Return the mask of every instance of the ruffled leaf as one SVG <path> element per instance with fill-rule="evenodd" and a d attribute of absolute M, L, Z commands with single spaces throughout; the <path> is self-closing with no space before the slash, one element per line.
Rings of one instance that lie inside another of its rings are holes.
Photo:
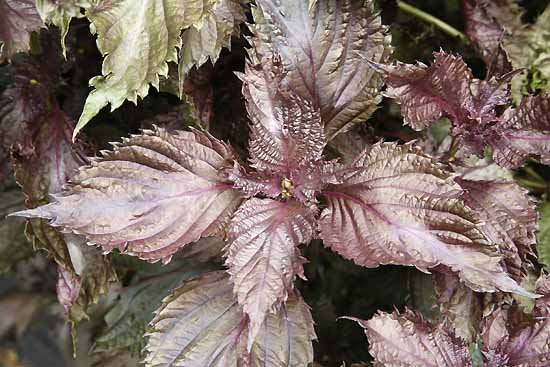
<path fill-rule="evenodd" d="M 327 207 L 321 214 L 320 221 L 321 237 L 326 245 L 346 258 L 366 267 L 376 267 L 382 264 L 394 264 L 414 266 L 425 271 L 440 264 L 447 266 L 459 274 L 462 281 L 475 291 L 493 291 L 500 290 L 528 294 L 506 274 L 500 264 L 501 259 L 495 248 L 489 245 L 469 210 L 460 199 L 462 192 L 458 184 L 454 183 L 450 174 L 442 169 L 432 158 L 424 155 L 410 144 L 399 146 L 394 143 L 383 143 L 374 146 L 359 157 L 350 168 L 355 168 L 355 172 L 349 175 L 343 184 L 332 186 L 322 193 L 327 200 Z"/>
<path fill-rule="evenodd" d="M 526 191 L 513 182 L 499 181 L 477 181 L 459 180 L 458 182 L 465 191 L 464 199 L 466 204 L 473 209 L 474 216 L 482 223 L 481 228 L 487 237 L 494 243 L 498 245 L 504 256 L 507 271 L 518 281 L 526 274 L 525 265 L 528 255 L 533 255 L 532 246 L 536 244 L 535 232 L 538 228 L 538 217 L 534 203 Z"/>
<path fill-rule="evenodd" d="M 499 165 L 509 168 L 516 168 L 522 165 L 527 158 L 532 157 L 538 157 L 545 164 L 550 164 L 550 94 L 542 94 L 537 96 L 524 98 L 517 109 L 510 109 L 504 113 L 504 120 L 502 124 L 495 126 L 493 135 L 490 142 L 494 149 L 493 158 Z"/>
<path fill-rule="evenodd" d="M 215 235 L 222 230 L 241 200 L 240 196 L 218 172 L 231 165 L 234 155 L 228 146 L 205 133 L 194 131 L 171 134 L 162 129 L 152 131 L 148 130 L 124 140 L 111 151 L 103 152 L 103 158 L 92 161 L 91 166 L 85 167 L 74 177 L 66 191 L 56 196 L 51 204 L 16 214 L 21 216 L 51 219 L 51 225 L 85 235 L 91 242 L 101 245 L 106 253 L 116 248 L 123 252 L 153 262 L 160 260 L 167 262 L 178 249 L 205 236 Z"/>
<path fill-rule="evenodd" d="M 176 289 L 164 301 L 152 322 L 144 362 L 146 367 L 184 367 L 234 367 L 241 366 L 245 367 L 260 366 L 270 367 L 305 366 L 313 361 L 313 350 L 311 342 L 315 337 L 312 320 L 308 307 L 298 295 L 293 294 L 279 312 L 268 316 L 257 339 L 253 341 L 250 354 L 246 350 L 248 319 L 242 312 L 232 291 L 232 286 L 225 272 L 217 272 L 207 274 Z"/>
<path fill-rule="evenodd" d="M 52 24 L 58 27 L 61 32 L 61 43 L 63 51 L 63 54 L 66 58 L 66 52 L 65 39 L 69 29 L 69 25 L 73 17 L 79 18 L 84 17 L 80 9 L 92 7 L 92 0 L 36 0 L 36 7 L 44 23 L 48 24 Z"/>
<path fill-rule="evenodd" d="M 184 31 L 182 37 L 183 41 L 183 45 L 180 51 L 178 68 L 179 80 L 179 88 L 180 98 L 183 94 L 184 88 L 184 80 L 190 70 L 194 67 L 198 68 L 209 60 L 213 63 L 216 62 L 223 47 L 231 48 L 231 38 L 233 34 L 238 34 L 239 30 L 239 25 L 246 20 L 244 4 L 246 0 L 219 0 L 209 15 L 205 17 L 201 24 L 194 24 Z"/>
<path fill-rule="evenodd" d="M 284 174 L 289 178 L 293 172 L 306 168 L 320 160 L 325 143 L 319 112 L 310 101 L 297 96 L 289 92 L 282 84 L 284 77 L 283 65 L 279 56 L 273 56 L 272 59 L 261 59 L 261 63 L 255 64 L 247 64 L 245 73 L 241 77 L 243 81 L 243 93 L 246 99 L 247 110 L 251 120 L 251 135 L 249 147 L 251 165 L 261 171 L 271 171 Z"/>
<path fill-rule="evenodd" d="M 388 59 L 390 52 L 390 38 L 386 27 L 382 26 L 380 18 L 375 12 L 373 2 L 366 0 L 360 1 L 336 0 L 311 2 L 288 0 L 281 1 L 263 0 L 257 2 L 258 7 L 253 9 L 255 24 L 252 28 L 255 37 L 252 41 L 257 52 L 263 55 L 271 55 L 273 50 L 281 56 L 288 74 L 285 78 L 290 88 L 303 97 L 312 101 L 314 107 L 320 110 L 326 136 L 330 139 L 353 123 L 366 120 L 372 113 L 380 101 L 379 91 L 382 85 L 381 79 L 369 66 L 369 61 L 383 63 Z"/>
<path fill-rule="evenodd" d="M 91 23 L 91 30 L 97 34 L 97 45 L 104 58 L 102 70 L 103 75 L 92 78 L 89 83 L 94 89 L 88 97 L 74 133 L 75 136 L 102 108 L 110 104 L 113 111 L 127 99 L 137 104 L 138 97 L 143 98 L 148 94 L 150 84 L 159 89 L 159 76 L 168 77 L 168 62 L 177 61 L 177 50 L 182 44 L 180 33 L 183 29 L 200 24 L 211 11 L 215 1 L 211 0 L 193 0 L 184 2 L 176 0 L 165 1 L 161 0 L 145 0 L 137 2 L 129 0 L 113 2 L 100 2 L 86 11 L 86 15 Z"/>
<path fill-rule="evenodd" d="M 304 206 L 293 200 L 282 202 L 269 199 L 252 198 L 245 202 L 235 214 L 229 229 L 226 265 L 228 266 L 237 299 L 250 319 L 250 342 L 255 338 L 268 313 L 276 312 L 292 290 L 296 275 L 304 277 L 302 265 L 306 261 L 300 254 L 298 245 L 309 242 L 313 236 L 316 210 Z"/>
<path fill-rule="evenodd" d="M 36 7 L 36 0 L 0 0 L 0 62 L 9 61 L 17 52 L 27 52 L 30 48 L 30 43 L 31 33 L 40 29 L 44 26 Z"/>
<path fill-rule="evenodd" d="M 499 1 L 497 6 L 488 1 L 466 0 L 462 0 L 463 5 L 465 25 L 465 33 L 485 63 L 490 69 L 490 73 L 503 74 L 512 70 L 512 66 L 503 47 L 504 34 L 504 28 L 495 17 L 502 19 L 503 17 L 497 14 L 498 8 L 505 8 L 504 12 L 510 9 L 506 3 L 511 3 L 511 1 Z"/>
<path fill-rule="evenodd" d="M 490 367 L 504 366 L 517 367 L 545 367 L 550 357 L 550 322 L 548 318 L 544 318 L 525 324 L 516 325 L 510 320 L 511 314 L 502 308 L 498 308 L 484 323 L 484 329 L 482 333 L 483 347 L 482 351 L 486 360 L 486 365 Z"/>
<path fill-rule="evenodd" d="M 428 323 L 419 315 L 407 310 L 401 314 L 395 312 L 391 314 L 380 312 L 371 319 L 367 321 L 351 318 L 364 328 L 369 342 L 369 351 L 376 361 L 387 367 L 411 367 L 415 366 L 436 367 L 460 367 L 471 366 L 472 362 L 466 342 L 455 336 L 449 325 L 442 322 L 434 326 Z"/>
<path fill-rule="evenodd" d="M 393 65 L 375 65 L 376 69 L 381 71 L 388 86 L 385 93 L 387 97 L 395 99 L 400 104 L 405 124 L 410 125 L 413 129 L 420 130 L 428 127 L 442 117 L 450 117 L 453 122 L 465 120 L 467 111 L 473 109 L 473 99 L 469 87 L 473 80 L 471 71 L 461 58 L 442 52 L 434 53 L 435 61 L 429 67 L 423 64 L 411 65 L 397 62 Z"/>

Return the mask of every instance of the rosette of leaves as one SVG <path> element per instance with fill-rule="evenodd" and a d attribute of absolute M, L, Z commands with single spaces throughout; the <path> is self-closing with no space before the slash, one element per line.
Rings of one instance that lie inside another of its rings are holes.
<path fill-rule="evenodd" d="M 504 270 L 500 250 L 486 238 L 472 210 L 460 199 L 464 191 L 447 169 L 412 144 L 376 143 L 346 164 L 326 160 L 323 154 L 328 138 L 371 114 L 379 98 L 381 77 L 368 68 L 369 62 L 385 62 L 388 56 L 389 38 L 370 2 L 328 0 L 315 2 L 311 7 L 302 2 L 264 0 L 254 10 L 255 21 L 250 59 L 241 78 L 250 124 L 249 165 L 242 164 L 230 146 L 204 131 L 194 130 L 171 133 L 158 127 L 124 139 L 80 169 L 61 193 L 54 194 L 51 204 L 16 213 L 20 216 L 49 219 L 52 226 L 81 235 L 107 252 L 114 250 L 149 261 L 168 263 L 176 252 L 203 237 L 220 236 L 228 241 L 223 251 L 227 272 L 211 272 L 184 284 L 164 300 L 151 324 L 145 360 L 146 366 L 304 366 L 312 361 L 313 323 L 309 309 L 294 286 L 295 277 L 303 277 L 304 258 L 299 248 L 320 237 L 328 248 L 364 267 L 376 267 L 383 264 L 414 266 L 424 271 L 440 266 L 456 274 L 471 289 L 481 292 L 515 292 L 529 296 Z"/>
<path fill-rule="evenodd" d="M 522 166 L 527 158 L 539 158 L 542 163 L 550 163 L 550 94 L 525 97 L 517 108 L 509 107 L 500 114 L 498 110 L 510 104 L 510 80 L 517 72 L 510 72 L 504 75 L 494 75 L 485 80 L 475 79 L 471 71 L 462 58 L 441 51 L 434 53 L 435 61 L 429 66 L 419 63 L 414 65 L 397 62 L 392 65 L 372 65 L 382 73 L 387 84 L 386 96 L 395 99 L 401 106 L 404 122 L 416 130 L 428 128 L 442 117 L 448 117 L 452 123 L 451 135 L 454 139 L 453 151 L 460 148 L 466 153 L 473 154 L 483 157 L 486 148 L 490 148 L 495 162 L 505 168 L 516 168 Z"/>
<path fill-rule="evenodd" d="M 550 321 L 548 317 L 550 310 L 549 296 L 550 288 L 550 277 L 542 274 L 536 285 L 536 292 L 545 296 L 537 300 L 532 314 L 525 314 L 515 306 L 500 306 L 483 319 L 480 332 L 476 339 L 480 342 L 469 345 L 467 341 L 456 335 L 451 323 L 445 319 L 435 324 L 429 323 L 419 314 L 411 311 L 387 313 L 381 312 L 368 321 L 352 318 L 364 328 L 369 341 L 369 351 L 376 361 L 387 367 L 424 366 L 472 367 L 476 366 L 497 367 L 503 366 L 516 367 L 540 367 L 547 366 L 550 359 Z"/>

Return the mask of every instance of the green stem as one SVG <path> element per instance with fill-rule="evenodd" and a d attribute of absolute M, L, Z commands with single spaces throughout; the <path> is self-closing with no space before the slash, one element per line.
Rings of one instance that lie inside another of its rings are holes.
<path fill-rule="evenodd" d="M 521 184 L 527 187 L 534 189 L 540 189 L 544 190 L 548 189 L 549 186 L 546 183 L 533 181 L 531 180 L 520 178 L 516 178 L 516 181 Z"/>
<path fill-rule="evenodd" d="M 465 34 L 450 25 L 435 17 L 403 1 L 399 0 L 397 2 L 399 8 L 404 11 L 428 23 L 432 24 L 448 34 L 459 39 L 465 43 L 470 43 L 465 35 Z"/>
<path fill-rule="evenodd" d="M 532 167 L 526 166 L 525 165 L 524 170 L 527 174 L 533 178 L 538 181 L 545 181 L 543 177 L 535 171 Z"/>

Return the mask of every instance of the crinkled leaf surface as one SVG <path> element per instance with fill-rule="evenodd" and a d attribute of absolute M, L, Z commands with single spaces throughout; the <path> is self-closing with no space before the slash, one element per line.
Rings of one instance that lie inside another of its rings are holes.
<path fill-rule="evenodd" d="M 104 318 L 106 325 L 95 340 L 96 349 L 102 351 L 122 351 L 126 350 L 137 355 L 145 346 L 143 335 L 147 331 L 147 326 L 154 316 L 154 311 L 161 305 L 161 301 L 177 286 L 184 280 L 189 279 L 201 272 L 184 262 L 179 265 L 179 270 L 147 276 L 141 273 L 134 277 L 131 284 L 121 290 L 119 298 L 112 308 L 106 313 Z M 208 269 L 204 264 L 199 264 L 202 268 Z"/>
<path fill-rule="evenodd" d="M 381 264 L 411 265 L 424 270 L 441 264 L 449 267 L 460 275 L 461 280 L 476 291 L 494 291 L 498 289 L 511 292 L 526 293 L 523 289 L 505 273 L 500 264 L 500 257 L 493 246 L 489 245 L 472 216 L 471 212 L 460 199 L 462 191 L 458 185 L 452 181 L 452 176 L 441 168 L 435 161 L 410 144 L 399 146 L 394 143 L 382 143 L 374 146 L 359 157 L 352 166 L 356 171 L 349 175 L 343 184 L 330 186 L 322 193 L 327 201 L 327 207 L 321 214 L 320 221 L 321 237 L 326 245 L 346 258 L 366 267 L 375 267 Z"/>
<path fill-rule="evenodd" d="M 300 254 L 298 244 L 309 243 L 313 236 L 316 210 L 309 208 L 294 200 L 283 202 L 267 199 L 252 198 L 245 202 L 235 214 L 229 228 L 226 264 L 239 302 L 250 319 L 250 343 L 257 334 L 267 314 L 275 312 L 288 297 L 289 292 L 293 289 L 296 274 L 304 278 L 302 265 L 306 261 Z"/>
<path fill-rule="evenodd" d="M 497 244 L 503 253 L 507 271 L 518 281 L 526 274 L 525 265 L 526 257 L 533 253 L 532 247 L 536 242 L 535 232 L 538 228 L 538 217 L 534 202 L 528 195 L 527 191 L 523 189 L 512 181 L 478 181 L 460 180 L 459 183 L 465 191 L 464 199 L 466 204 L 473 209 L 474 214 L 482 224 L 482 230 L 492 242 Z"/>
<path fill-rule="evenodd" d="M 181 97 L 184 90 L 184 80 L 190 70 L 194 67 L 198 68 L 207 61 L 216 62 L 223 47 L 230 48 L 231 44 L 231 38 L 233 34 L 238 34 L 240 24 L 245 21 L 245 0 L 220 0 L 215 4 L 211 13 L 206 16 L 200 24 L 194 24 L 184 31 L 182 36 L 183 44 L 180 51 L 178 68 L 179 80 L 179 92 Z"/>
<path fill-rule="evenodd" d="M 400 63 L 393 65 L 378 65 L 374 66 L 385 76 L 388 87 L 386 95 L 401 104 L 404 122 L 419 130 L 428 127 L 441 117 L 449 117 L 453 123 L 452 135 L 459 138 L 467 152 L 482 156 L 486 145 L 491 145 L 494 150 L 494 159 L 500 165 L 506 168 L 516 168 L 522 165 L 527 157 L 539 157 L 543 163 L 549 160 L 549 150 L 550 125 L 548 117 L 550 106 L 550 97 L 546 94 L 525 98 L 517 109 L 509 109 L 499 116 L 496 107 L 508 104 L 510 95 L 509 82 L 516 72 L 512 72 L 481 81 L 474 79 L 470 70 L 460 57 L 440 52 L 435 54 L 435 62 L 428 67 L 422 64 L 412 65 Z"/>
<path fill-rule="evenodd" d="M 193 25 L 199 25 L 210 12 L 215 0 L 192 0 L 188 1 L 168 0 L 145 0 L 136 2 L 131 0 L 103 1 L 99 2 L 85 12 L 91 23 L 91 30 L 97 34 L 97 45 L 104 58 L 102 74 L 90 80 L 90 85 L 95 89 L 90 92 L 75 131 L 75 135 L 104 107 L 110 103 L 112 110 L 117 108 L 127 99 L 135 103 L 138 97 L 143 98 L 148 94 L 150 84 L 159 89 L 159 76 L 168 77 L 168 62 L 177 60 L 177 50 L 182 44 L 180 34 L 181 30 Z"/>
<path fill-rule="evenodd" d="M 400 315 L 397 311 L 391 314 L 381 312 L 368 321 L 352 318 L 351 319 L 357 321 L 365 330 L 369 343 L 369 351 L 376 361 L 387 367 L 411 367 L 415 366 L 436 367 L 464 367 L 471 366 L 472 362 L 466 342 L 455 336 L 449 324 L 442 323 L 433 326 L 428 323 L 419 315 L 408 310 Z"/>
<path fill-rule="evenodd" d="M 251 120 L 251 137 L 249 146 L 251 166 L 258 170 L 275 172 L 279 174 L 286 174 L 289 179 L 294 171 L 303 169 L 320 160 L 325 145 L 325 141 L 318 110 L 309 101 L 289 92 L 282 84 L 284 73 L 282 61 L 278 56 L 274 56 L 270 59 L 261 59 L 261 63 L 255 65 L 247 64 L 246 73 L 241 76 L 243 80 L 243 94 L 246 99 L 247 110 Z"/>
<path fill-rule="evenodd" d="M 466 111 L 473 108 L 473 100 L 469 87 L 473 80 L 473 76 L 470 70 L 460 57 L 455 56 L 441 52 L 435 52 L 435 62 L 429 67 L 420 63 L 413 65 L 397 62 L 393 65 L 376 65 L 377 69 L 382 72 L 388 86 L 385 95 L 390 98 L 394 98 L 401 106 L 401 110 L 405 123 L 418 130 L 426 128 L 444 116 L 450 116 L 453 121 L 464 121 Z"/>
<path fill-rule="evenodd" d="M 228 146 L 209 135 L 195 130 L 171 134 L 160 128 L 153 131 L 147 129 L 140 135 L 135 135 L 116 145 L 113 151 L 103 152 L 103 157 L 92 162 L 90 166 L 84 168 L 73 178 L 67 191 L 55 197 L 51 204 L 17 214 L 22 216 L 48 218 L 52 225 L 86 236 L 91 242 L 101 245 L 106 252 L 118 247 L 122 252 L 154 262 L 160 260 L 167 262 L 178 249 L 205 236 L 218 234 L 241 201 L 241 197 L 219 173 L 225 167 L 232 164 L 234 156 Z"/>
<path fill-rule="evenodd" d="M 19 52 L 24 52 L 29 50 L 31 33 L 40 29 L 43 25 L 42 21 L 36 7 L 36 0 L 0 0 L 0 62 L 9 61 L 13 55 Z"/>
<path fill-rule="evenodd" d="M 263 55 L 270 55 L 273 50 L 281 56 L 288 74 L 286 78 L 291 89 L 303 97 L 311 100 L 316 108 L 320 109 L 326 136 L 330 139 L 340 131 L 346 129 L 352 123 L 366 120 L 375 109 L 380 100 L 379 90 L 383 83 L 367 62 L 386 62 L 390 53 L 390 37 L 385 26 L 381 25 L 380 17 L 375 13 L 372 1 L 361 1 L 335 0 L 314 2 L 287 0 L 279 1 L 263 0 L 257 2 L 258 7 L 253 9 L 255 24 L 252 28 L 255 37 L 253 43 L 256 51 Z"/>
<path fill-rule="evenodd" d="M 312 320 L 308 307 L 298 295 L 292 295 L 285 306 L 278 312 L 269 316 L 253 343 L 250 354 L 246 350 L 248 319 L 242 312 L 233 293 L 232 286 L 225 272 L 213 272 L 191 281 L 173 291 L 171 295 L 165 299 L 152 322 L 144 362 L 147 367 L 173 366 L 198 367 L 231 367 L 244 366 L 284 367 L 288 366 L 299 367 L 308 365 L 313 359 L 313 351 L 311 342 L 315 337 Z"/>
<path fill-rule="evenodd" d="M 547 317 L 524 325 L 516 325 L 510 318 L 510 314 L 505 309 L 499 308 L 493 312 L 485 322 L 482 334 L 483 346 L 483 353 L 486 360 L 487 366 L 492 367 L 502 366 L 519 367 L 542 367 L 546 366 L 550 357 L 550 325 Z"/>
<path fill-rule="evenodd" d="M 540 264 L 544 265 L 546 269 L 550 269 L 550 203 L 545 202 L 540 205 L 539 209 L 540 219 L 540 230 L 537 235 L 537 246 L 538 260 Z"/>
<path fill-rule="evenodd" d="M 539 94 L 541 95 L 525 97 L 517 109 L 509 109 L 504 114 L 504 121 L 498 126 L 494 128 L 495 132 L 490 142 L 494 149 L 493 157 L 495 161 L 503 167 L 512 168 L 516 168 L 522 165 L 527 158 L 532 157 L 540 158 L 540 161 L 545 164 L 550 164 L 550 94 Z"/>
<path fill-rule="evenodd" d="M 460 279 L 454 274 L 447 272 L 441 272 L 436 274 L 434 279 L 435 291 L 438 297 L 437 303 L 443 315 L 451 321 L 454 329 L 454 333 L 459 337 L 470 343 L 475 341 L 478 331 L 479 333 L 483 309 L 483 302 L 482 304 L 483 295 L 473 291 L 460 282 Z"/>

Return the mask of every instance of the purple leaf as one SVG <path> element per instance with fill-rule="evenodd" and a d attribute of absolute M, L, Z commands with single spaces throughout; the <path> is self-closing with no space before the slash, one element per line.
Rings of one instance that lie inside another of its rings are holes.
<path fill-rule="evenodd" d="M 37 10 L 35 0 L 0 0 L 0 64 L 6 60 L 10 61 L 11 57 L 18 52 L 24 52 L 30 50 L 30 36 L 32 32 L 37 31 L 44 26 L 41 18 Z"/>
<path fill-rule="evenodd" d="M 79 296 L 82 284 L 81 279 L 78 275 L 76 275 L 72 269 L 68 269 L 60 266 L 58 268 L 58 279 L 56 287 L 58 300 L 63 307 L 65 311 L 65 313 L 69 313 L 71 308 L 76 302 Z"/>
<path fill-rule="evenodd" d="M 255 24 L 251 29 L 256 37 L 252 40 L 256 52 L 268 56 L 274 51 L 281 56 L 288 74 L 285 79 L 291 89 L 304 98 L 311 100 L 315 108 L 320 109 L 325 133 L 329 139 L 349 127 L 352 123 L 366 120 L 372 114 L 380 100 L 379 91 L 382 85 L 380 77 L 369 67 L 368 62 L 386 62 L 390 54 L 390 38 L 386 27 L 382 26 L 380 18 L 375 12 L 373 2 L 364 0 L 360 1 L 338 0 L 310 2 L 289 0 L 278 1 L 270 0 L 262 0 L 257 2 L 258 7 L 253 9 Z"/>
<path fill-rule="evenodd" d="M 543 318 L 525 323 L 512 322 L 512 310 L 508 310 L 499 308 L 491 314 L 485 322 L 482 334 L 483 348 L 483 352 L 488 366 L 498 366 L 521 367 L 525 366 L 534 367 L 546 367 L 550 358 L 550 322 L 548 318 Z"/>
<path fill-rule="evenodd" d="M 550 164 L 550 94 L 542 94 L 534 97 L 525 97 L 517 109 L 510 109 L 505 112 L 503 116 L 503 122 L 493 128 L 493 132 L 490 143 L 494 149 L 493 157 L 498 164 L 504 167 L 511 168 L 516 168 L 522 165 L 527 158 L 532 157 L 539 157 L 542 163 L 546 164 Z"/>
<path fill-rule="evenodd" d="M 319 112 L 309 101 L 288 92 L 281 84 L 284 74 L 280 57 L 274 56 L 271 60 L 263 58 L 261 63 L 255 65 L 247 64 L 246 71 L 242 76 L 243 82 L 243 93 L 246 99 L 247 110 L 251 120 L 250 158 L 252 167 L 262 171 L 275 171 L 290 177 L 291 172 L 305 168 L 320 160 L 325 143 Z"/>
<path fill-rule="evenodd" d="M 458 180 L 458 182 L 465 191 L 463 198 L 468 206 L 473 209 L 474 216 L 482 223 L 481 229 L 492 242 L 498 245 L 503 255 L 507 270 L 518 282 L 526 273 L 525 264 L 529 255 L 533 255 L 532 246 L 536 244 L 536 238 L 535 233 L 538 229 L 538 217 L 534 201 L 528 196 L 528 192 L 513 182 L 501 181 L 480 181 Z"/>
<path fill-rule="evenodd" d="M 111 151 L 103 152 L 103 157 L 93 161 L 91 165 L 80 170 L 63 193 L 55 196 L 51 204 L 15 214 L 32 218 L 37 217 L 51 219 L 52 225 L 86 236 L 89 241 L 101 245 L 107 253 L 116 247 L 123 252 L 153 262 L 160 260 L 167 263 L 178 249 L 205 236 L 215 235 L 222 230 L 242 198 L 220 174 L 221 170 L 231 167 L 234 156 L 228 146 L 205 133 L 195 131 L 170 134 L 161 128 L 125 139 Z"/>
<path fill-rule="evenodd" d="M 469 87 L 473 80 L 471 71 L 461 58 L 442 52 L 434 52 L 435 62 L 428 67 L 423 64 L 411 65 L 397 62 L 393 65 L 375 65 L 376 69 L 382 72 L 388 87 L 385 93 L 387 97 L 395 99 L 400 104 L 405 124 L 410 125 L 413 129 L 420 130 L 428 127 L 443 116 L 449 116 L 452 120 L 461 122 L 467 118 L 467 111 L 473 109 L 473 99 Z"/>
<path fill-rule="evenodd" d="M 327 208 L 322 211 L 320 221 L 321 237 L 326 245 L 346 258 L 366 267 L 376 267 L 382 264 L 394 264 L 414 266 L 424 271 L 441 264 L 449 267 L 460 275 L 461 280 L 474 290 L 492 292 L 498 290 L 513 292 L 525 295 L 529 294 L 505 273 L 500 264 L 501 259 L 495 248 L 488 243 L 480 230 L 470 211 L 460 199 L 462 191 L 458 184 L 453 182 L 451 174 L 445 171 L 432 159 L 410 144 L 400 146 L 394 143 L 382 143 L 374 146 L 358 158 L 351 168 L 355 168 L 355 172 L 349 175 L 343 184 L 330 187 L 322 193 L 327 200 Z"/>
<path fill-rule="evenodd" d="M 249 343 L 253 345 L 249 354 L 246 349 L 249 320 L 242 312 L 232 291 L 232 286 L 225 272 L 213 272 L 188 282 L 175 290 L 164 301 L 152 322 L 144 363 L 148 367 L 246 367 L 259 366 L 270 367 L 305 366 L 313 361 L 313 350 L 311 341 L 315 338 L 312 319 L 308 307 L 298 294 L 292 293 L 289 297 L 287 304 L 282 306 L 279 312 L 269 315 L 260 330 L 258 337 Z"/>
<path fill-rule="evenodd" d="M 470 41 L 492 73 L 499 74 L 503 74 L 512 70 L 512 66 L 503 47 L 502 43 L 504 35 L 504 28 L 493 16 L 497 7 L 503 5 L 491 6 L 487 1 L 463 0 L 462 2 L 464 14 L 465 26 L 465 32 Z M 498 3 L 504 1 L 495 1 Z"/>
<path fill-rule="evenodd" d="M 283 202 L 267 199 L 252 198 L 245 202 L 235 214 L 229 228 L 226 264 L 239 302 L 250 319 L 251 324 L 249 342 L 254 339 L 268 313 L 272 313 L 279 310 L 281 303 L 286 301 L 289 293 L 293 288 L 296 275 L 304 278 L 302 265 L 306 261 L 300 254 L 298 244 L 309 243 L 313 236 L 316 210 L 305 206 L 294 200 Z"/>
<path fill-rule="evenodd" d="M 401 314 L 395 312 L 391 314 L 380 312 L 370 320 L 366 321 L 354 318 L 348 318 L 359 323 L 365 330 L 369 343 L 369 351 L 376 361 L 387 367 L 406 367 L 410 366 L 437 367 L 467 367 L 473 364 L 465 341 L 455 336 L 449 324 L 441 323 L 434 326 L 425 321 L 419 314 L 407 310 Z"/>

